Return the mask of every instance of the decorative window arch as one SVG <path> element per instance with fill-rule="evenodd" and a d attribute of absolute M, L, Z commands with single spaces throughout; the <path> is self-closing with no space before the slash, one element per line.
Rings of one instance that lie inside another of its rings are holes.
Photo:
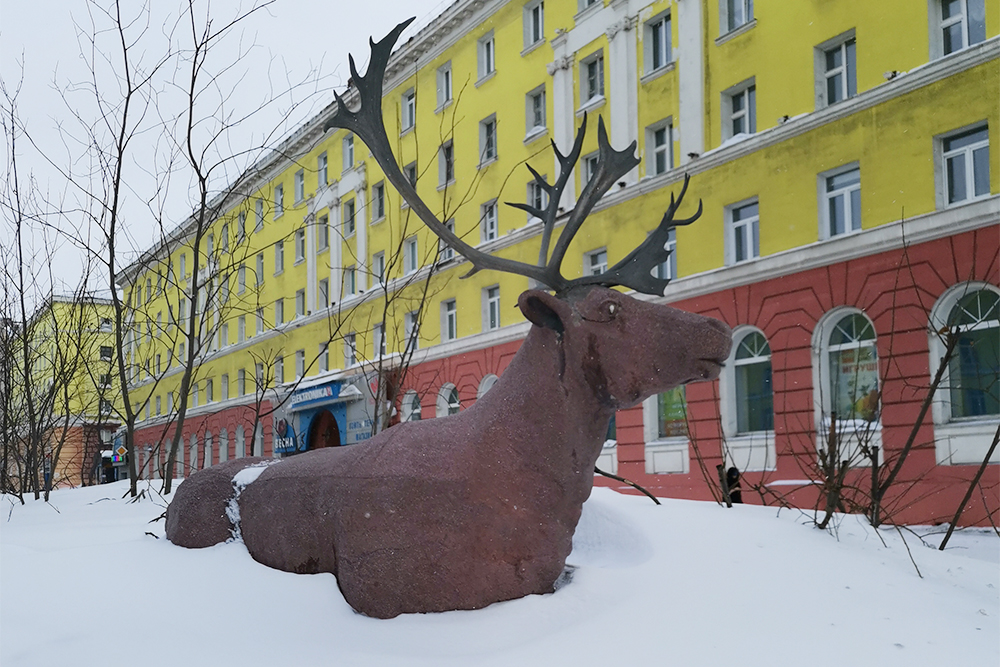
<path fill-rule="evenodd" d="M 245 444 L 246 445 L 243 425 L 238 425 L 235 430 L 234 435 L 234 454 L 236 458 L 242 458 L 246 456 Z"/>
<path fill-rule="evenodd" d="M 728 465 L 734 465 L 742 471 L 774 469 L 776 462 L 774 431 L 773 392 L 771 350 L 766 336 L 757 328 L 745 325 L 736 327 L 733 334 L 733 345 L 720 377 L 720 407 Z"/>
<path fill-rule="evenodd" d="M 228 460 L 228 430 L 224 427 L 220 429 L 219 438 L 219 463 L 224 462 Z"/>
<path fill-rule="evenodd" d="M 401 404 L 401 418 L 403 422 L 417 421 L 421 421 L 422 409 L 420 395 L 414 390 L 409 390 L 404 395 Z"/>
<path fill-rule="evenodd" d="M 437 417 L 443 417 L 456 414 L 460 411 L 461 405 L 457 388 L 453 383 L 447 383 L 439 389 L 436 404 L 436 413 Z"/>
<path fill-rule="evenodd" d="M 213 437 L 211 431 L 206 431 L 204 441 L 204 468 L 210 468 L 213 464 Z"/>
<path fill-rule="evenodd" d="M 814 405 L 820 448 L 827 448 L 832 418 L 836 415 L 836 430 L 841 442 L 840 457 L 854 465 L 865 465 L 869 462 L 862 455 L 859 445 L 865 444 L 881 448 L 880 393 L 881 385 L 877 347 L 877 336 L 873 323 L 864 312 L 856 308 L 842 307 L 830 311 L 818 321 L 813 337 Z"/>
<path fill-rule="evenodd" d="M 483 397 L 495 384 L 499 378 L 494 374 L 488 374 L 482 378 L 477 391 L 477 400 Z"/>
<path fill-rule="evenodd" d="M 974 281 L 957 284 L 942 294 L 932 309 L 929 324 L 930 376 L 934 378 L 946 349 L 944 331 L 950 330 L 956 332 L 958 340 L 953 356 L 944 371 L 932 404 L 932 416 L 935 427 L 936 459 L 941 464 L 972 464 L 982 462 L 1000 417 L 1000 383 L 997 379 L 1000 367 L 1000 289 L 988 283 Z M 991 461 L 1000 462 L 1000 450 Z"/>

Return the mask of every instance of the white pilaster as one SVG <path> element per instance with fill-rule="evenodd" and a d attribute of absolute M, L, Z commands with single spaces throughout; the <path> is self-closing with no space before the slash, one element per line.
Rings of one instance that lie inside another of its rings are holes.
<path fill-rule="evenodd" d="M 312 312 L 316 310 L 317 287 L 316 230 L 315 226 L 317 218 L 314 212 L 310 211 L 305 218 L 304 222 L 305 228 L 305 256 L 307 267 L 306 305 L 307 311 Z"/>
<path fill-rule="evenodd" d="M 678 40 L 679 60 L 679 106 L 680 164 L 684 165 L 692 159 L 689 154 L 694 153 L 701 154 L 705 151 L 704 130 L 704 91 L 703 34 L 704 9 L 702 0 L 677 0 L 679 33 Z"/>
<path fill-rule="evenodd" d="M 355 204 L 357 265 L 356 278 L 359 293 L 368 289 L 367 265 L 368 241 L 367 237 L 368 227 L 366 193 L 366 183 L 363 178 L 355 187 Z"/>
<path fill-rule="evenodd" d="M 638 139 L 638 101 L 636 16 L 628 16 L 628 0 L 620 0 L 610 5 L 615 12 L 615 21 L 605 30 L 609 41 L 609 79 L 608 83 L 610 120 L 610 141 L 613 148 L 622 150 Z M 627 183 L 635 183 L 638 179 L 638 168 L 634 168 L 622 178 Z"/>
<path fill-rule="evenodd" d="M 568 33 L 561 33 L 550 41 L 556 58 L 546 66 L 552 80 L 551 92 L 553 113 L 552 126 L 553 139 L 560 152 L 564 154 L 568 153 L 573 145 L 575 128 L 574 111 L 573 67 L 575 63 L 574 54 L 568 51 Z M 575 199 L 574 179 L 570 178 L 563 193 L 561 204 L 567 211 L 574 205 Z M 555 172 L 550 181 L 554 181 L 558 177 L 559 163 L 555 159 Z"/>

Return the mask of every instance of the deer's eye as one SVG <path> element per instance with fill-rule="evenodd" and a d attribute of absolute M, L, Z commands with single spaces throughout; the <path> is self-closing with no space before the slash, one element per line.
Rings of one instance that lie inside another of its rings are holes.
<path fill-rule="evenodd" d="M 612 302 L 607 302 L 604 309 L 607 315 L 612 319 L 616 317 L 619 308 L 617 303 Z"/>

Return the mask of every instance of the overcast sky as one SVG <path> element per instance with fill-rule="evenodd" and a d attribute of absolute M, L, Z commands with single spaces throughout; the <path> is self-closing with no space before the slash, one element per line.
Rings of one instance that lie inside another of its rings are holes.
<path fill-rule="evenodd" d="M 238 61 L 224 82 L 236 92 L 226 105 L 231 112 L 241 115 L 260 107 L 260 101 L 298 81 L 313 81 L 241 123 L 230 144 L 232 151 L 266 137 L 271 144 L 332 101 L 331 88 L 341 89 L 349 76 L 347 54 L 355 53 L 360 69 L 367 60 L 369 35 L 380 38 L 400 21 L 413 15 L 418 19 L 403 36 L 401 42 L 444 10 L 454 0 L 325 0 L 280 0 L 253 14 L 210 55 L 209 65 L 215 72 Z M 40 151 L 24 138 L 18 140 L 17 151 L 21 181 L 30 170 L 50 200 L 58 200 L 68 209 L 80 199 L 39 153 L 43 152 L 63 169 L 71 167 L 78 173 L 86 166 L 72 157 L 82 152 L 59 131 L 80 134 L 70 108 L 89 118 L 93 116 L 92 96 L 78 90 L 69 95 L 69 107 L 58 90 L 87 80 L 88 70 L 80 49 L 88 48 L 79 34 L 93 32 L 93 24 L 108 28 L 110 23 L 88 8 L 86 0 L 0 0 L 0 75 L 9 92 L 22 80 L 17 102 L 20 118 Z M 143 249 L 152 244 L 159 233 L 145 202 L 153 196 L 148 172 L 158 150 L 151 132 L 138 138 L 127 172 L 138 186 L 127 197 L 125 210 L 134 248 Z M 146 63 L 164 51 L 166 27 L 174 24 L 185 2 L 178 0 L 155 0 L 141 44 Z M 54 271 L 55 292 L 71 292 L 82 271 L 83 253 L 72 247 L 65 234 L 49 232 L 49 243 L 60 246 Z M 191 202 L 187 188 L 188 176 L 174 176 L 160 207 L 167 221 L 177 225 L 190 210 Z M 215 27 L 252 7 L 251 0 L 194 1 L 203 15 L 208 7 Z M 116 56 L 112 33 L 99 36 L 99 55 Z M 123 15 L 144 18 L 139 0 L 124 0 Z M 0 240 L 5 248 L 13 247 L 11 225 L 4 219 Z M 65 229 L 77 224 L 72 214 L 52 222 Z M 35 258 L 42 256 L 42 238 L 36 233 L 32 240 Z M 4 139 L 2 179 L 6 177 L 10 146 Z M 38 278 L 42 292 L 48 292 L 47 278 Z M 111 7 L 113 0 L 98 0 L 98 6 Z M 132 25 L 132 35 L 138 35 L 140 26 Z M 100 85 L 110 87 L 107 79 Z"/>

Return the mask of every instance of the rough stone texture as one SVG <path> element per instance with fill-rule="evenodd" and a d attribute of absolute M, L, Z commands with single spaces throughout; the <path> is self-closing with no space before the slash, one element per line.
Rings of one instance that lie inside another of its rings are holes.
<path fill-rule="evenodd" d="M 192 548 L 203 548 L 228 540 L 232 535 L 232 525 L 226 514 L 227 503 L 234 495 L 233 478 L 240 470 L 262 461 L 272 461 L 259 457 L 249 457 L 227 461 L 195 473 L 179 484 L 167 509 L 166 526 L 166 537 L 176 545 Z"/>
<path fill-rule="evenodd" d="M 514 360 L 492 390 L 465 411 L 451 417 L 397 425 L 360 445 L 311 451 L 268 467 L 240 495 L 242 534 L 250 554 L 261 563 L 295 573 L 333 572 L 348 603 L 364 614 L 387 619 L 401 613 L 480 608 L 494 602 L 552 591 L 572 547 L 572 536 L 593 483 L 593 471 L 613 412 L 685 382 L 715 378 L 732 342 L 729 327 L 716 320 L 640 301 L 605 288 L 580 288 L 558 297 L 537 290 L 522 293 L 518 305 L 534 325 Z M 198 521 L 188 501 L 184 521 Z"/>

